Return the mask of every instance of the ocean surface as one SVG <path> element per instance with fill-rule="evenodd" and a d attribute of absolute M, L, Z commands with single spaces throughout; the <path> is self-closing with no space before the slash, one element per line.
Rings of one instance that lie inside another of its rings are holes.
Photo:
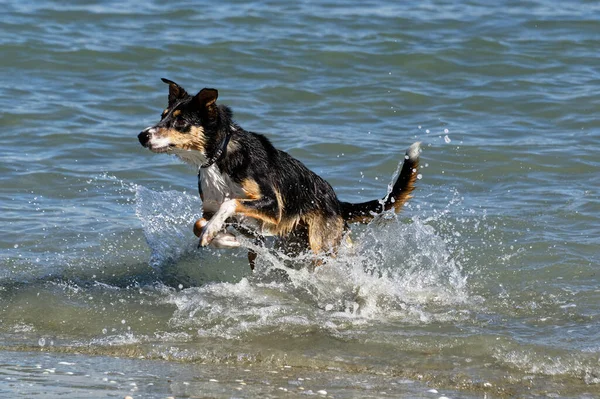
<path fill-rule="evenodd" d="M 249 398 L 253 397 L 412 398 L 599 398 L 600 388 L 600 4 L 596 1 L 430 1 L 408 2 L 372 1 L 149 2 L 84 0 L 75 2 L 6 0 L 0 28 L 0 397 Z M 387 215 L 351 231 L 355 245 L 313 272 L 291 268 L 274 249 L 258 248 L 257 270 L 250 272 L 244 250 L 198 249 L 191 227 L 201 213 L 195 170 L 172 157 L 142 149 L 136 134 L 157 121 L 167 102 L 167 87 L 159 78 L 175 80 L 193 94 L 206 86 L 219 89 L 219 102 L 233 107 L 235 120 L 246 129 L 266 134 L 278 148 L 288 151 L 330 182 L 344 201 L 363 201 L 383 197 L 410 143 L 423 141 L 417 191 L 399 216 Z"/>

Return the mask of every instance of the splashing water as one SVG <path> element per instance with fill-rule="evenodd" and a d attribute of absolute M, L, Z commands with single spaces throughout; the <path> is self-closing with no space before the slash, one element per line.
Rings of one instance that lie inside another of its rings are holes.
<path fill-rule="evenodd" d="M 138 186 L 135 194 L 136 202 L 136 215 L 141 221 L 145 237 L 152 251 L 150 264 L 153 268 L 158 269 L 167 263 L 176 261 L 192 249 L 190 235 L 192 223 L 201 216 L 200 203 L 195 197 L 174 191 L 157 192 Z"/>
<path fill-rule="evenodd" d="M 151 265 L 156 269 L 187 262 L 197 269 L 226 269 L 236 262 L 243 265 L 246 276 L 225 282 L 215 274 L 202 285 L 172 292 L 166 301 L 177 306 L 171 321 L 172 327 L 197 328 L 198 335 L 233 338 L 257 329 L 274 328 L 328 328 L 337 333 L 347 328 L 374 320 L 399 320 L 403 322 L 426 323 L 454 317 L 448 306 L 453 308 L 468 301 L 467 281 L 457 261 L 453 259 L 442 239 L 436 235 L 434 228 L 415 217 L 407 223 L 393 214 L 386 214 L 364 227 L 356 227 L 352 233 L 354 245 L 342 245 L 336 258 L 327 258 L 324 265 L 311 272 L 306 268 L 289 268 L 289 262 L 308 262 L 309 254 L 293 260 L 273 249 L 254 245 L 247 239 L 239 237 L 242 246 L 250 247 L 258 253 L 256 270 L 251 274 L 243 251 L 196 249 L 197 242 L 191 231 L 191 224 L 199 215 L 200 204 L 196 198 L 174 191 L 156 192 L 139 186 L 136 195 L 137 203 L 136 214 L 141 219 L 147 241 L 152 250 Z"/>

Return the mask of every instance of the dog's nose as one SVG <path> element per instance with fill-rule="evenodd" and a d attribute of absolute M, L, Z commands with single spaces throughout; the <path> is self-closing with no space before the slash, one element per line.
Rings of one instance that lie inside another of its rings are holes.
<path fill-rule="evenodd" d="M 140 142 L 143 147 L 148 147 L 148 143 L 151 137 L 150 128 L 148 128 L 144 130 L 138 135 L 138 138 Z"/>

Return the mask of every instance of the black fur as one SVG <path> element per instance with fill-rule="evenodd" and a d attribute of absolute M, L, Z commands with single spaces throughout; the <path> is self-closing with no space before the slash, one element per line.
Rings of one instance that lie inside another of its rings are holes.
<path fill-rule="evenodd" d="M 418 144 L 413 144 L 391 193 L 383 200 L 374 200 L 356 204 L 339 201 L 331 185 L 300 162 L 286 153 L 275 148 L 265 136 L 244 130 L 232 120 L 232 112 L 228 106 L 215 104 L 219 93 L 214 89 L 204 89 L 194 96 L 189 95 L 183 88 L 169 80 L 163 79 L 169 86 L 168 108 L 164 111 L 158 124 L 141 132 L 138 137 L 141 144 L 156 152 L 172 153 L 200 168 L 200 176 L 215 176 L 202 171 L 205 167 L 217 168 L 217 173 L 227 177 L 233 184 L 230 195 L 237 191 L 235 214 L 241 214 L 258 220 L 269 230 L 280 236 L 295 235 L 299 231 L 306 231 L 306 247 L 310 246 L 314 252 L 335 250 L 340 241 L 347 222 L 367 222 L 376 214 L 392 208 L 399 209 L 414 188 L 418 163 Z M 229 216 L 225 209 L 224 202 L 220 200 L 215 209 L 205 210 L 204 216 L 212 216 L 218 213 Z M 209 201 L 208 195 L 199 178 L 199 191 L 204 202 Z M 212 231 L 212 236 L 204 239 L 204 245 L 211 241 L 216 233 Z M 203 227 L 200 236 L 207 234 L 208 227 Z"/>

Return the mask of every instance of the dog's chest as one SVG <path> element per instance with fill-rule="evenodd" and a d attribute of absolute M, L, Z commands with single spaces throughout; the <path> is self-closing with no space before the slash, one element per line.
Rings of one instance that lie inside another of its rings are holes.
<path fill-rule="evenodd" d="M 205 212 L 216 212 L 220 206 L 226 199 L 239 198 L 245 198 L 245 193 L 240 185 L 236 183 L 226 174 L 221 173 L 218 167 L 214 164 L 207 168 L 200 168 L 198 176 L 198 184 L 203 196 L 203 208 Z"/>

